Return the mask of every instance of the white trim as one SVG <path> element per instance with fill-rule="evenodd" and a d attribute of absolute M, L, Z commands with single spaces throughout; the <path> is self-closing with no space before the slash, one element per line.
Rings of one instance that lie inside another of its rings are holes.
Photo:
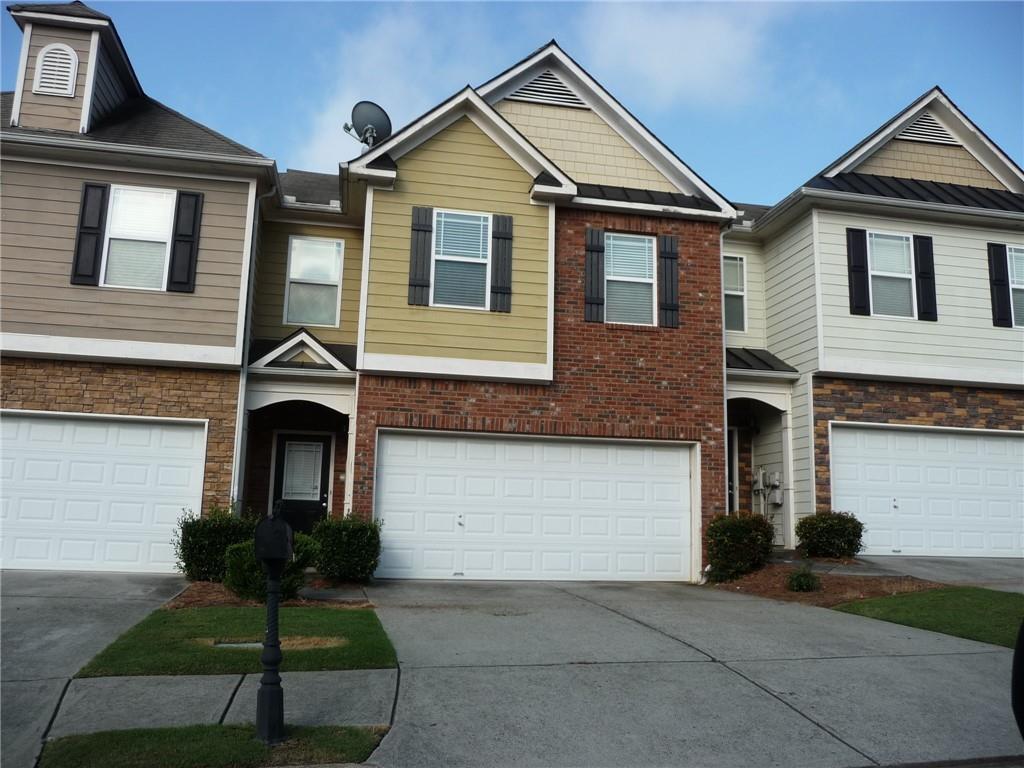
<path fill-rule="evenodd" d="M 576 196 L 569 201 L 568 205 L 602 210 L 619 211 L 629 211 L 670 215 L 684 216 L 688 218 L 699 218 L 713 220 L 728 220 L 732 218 L 731 214 L 722 212 L 646 203 L 628 202 Z"/>
<path fill-rule="evenodd" d="M 15 89 L 10 120 L 10 126 L 17 126 L 19 121 L 23 94 L 23 88 L 27 73 L 27 64 L 33 26 L 31 23 L 26 23 L 23 32 L 22 46 L 20 51 L 17 80 Z"/>
<path fill-rule="evenodd" d="M 731 451 L 727 449 L 727 505 L 726 510 L 728 515 L 738 512 L 739 498 L 739 453 L 738 449 L 739 435 L 739 428 L 726 426 L 727 446 L 731 447 Z M 732 475 L 732 487 L 730 490 L 728 481 L 730 474 Z M 731 474 L 728 470 L 730 466 L 734 467 Z M 753 465 L 753 446 L 751 450 Z"/>
<path fill-rule="evenodd" d="M 65 43 L 56 42 L 45 45 L 36 55 L 34 69 L 32 90 L 33 94 L 66 98 L 74 98 L 77 90 L 77 83 L 80 61 L 77 51 Z M 42 70 L 41 65 L 46 55 L 52 50 L 59 50 L 70 56 L 72 61 L 72 67 L 67 89 L 62 91 L 46 90 L 40 90 Z"/>
<path fill-rule="evenodd" d="M 1006 252 L 1009 288 L 1010 294 L 1011 328 L 1024 328 L 1024 318 L 1018 318 L 1015 311 L 1013 297 L 1013 293 L 1015 290 L 1024 292 L 1024 283 L 1019 284 L 1015 284 L 1014 279 L 1012 251 L 1017 251 L 1024 260 L 1024 246 L 1018 246 L 1010 244 L 1006 244 Z"/>
<path fill-rule="evenodd" d="M 352 513 L 355 467 L 359 388 L 359 375 L 357 372 L 354 389 L 352 413 L 348 414 L 345 474 L 345 494 L 343 502 L 343 517 L 350 517 Z"/>
<path fill-rule="evenodd" d="M 871 311 L 870 317 L 877 317 L 901 320 L 918 320 L 916 289 L 915 249 L 913 235 L 908 233 L 877 230 L 872 229 L 865 232 L 868 275 L 869 304 Z M 875 312 L 873 292 L 873 279 L 876 275 L 880 277 L 909 280 L 910 285 L 911 301 L 911 315 L 891 315 Z M 909 258 L 910 274 L 888 272 L 872 269 L 872 235 L 879 235 L 883 237 L 903 238 L 909 245 Z"/>
<path fill-rule="evenodd" d="M 977 434 L 992 436 L 1004 436 L 1014 438 L 1024 438 L 1024 430 L 1013 430 L 986 428 L 958 427 L 951 426 L 910 424 L 893 422 L 873 422 L 838 420 L 833 419 L 828 422 L 831 431 L 832 426 L 877 429 L 891 429 L 937 431 L 948 431 L 960 433 Z M 830 433 L 830 457 L 831 455 L 831 437 Z"/>
<path fill-rule="evenodd" d="M 809 430 L 808 450 L 809 456 L 809 473 L 811 508 L 808 514 L 815 514 L 817 510 L 816 457 L 816 447 L 815 443 L 816 423 L 814 412 L 814 396 L 813 381 L 815 372 L 807 372 L 807 396 L 808 400 L 807 407 Z M 793 534 L 795 537 L 795 511 L 793 517 Z"/>
<path fill-rule="evenodd" d="M 361 279 L 360 286 L 360 296 L 359 317 L 357 333 L 357 355 L 356 368 L 361 370 L 364 366 L 369 274 L 370 270 L 370 257 L 372 234 L 373 197 L 374 187 L 368 185 L 366 191 Z"/>
<path fill-rule="evenodd" d="M 34 157 L 19 156 L 8 158 L 12 162 L 67 167 L 71 167 L 127 173 L 138 175 L 151 175 L 176 177 L 188 179 L 199 179 L 235 182 L 247 184 L 253 183 L 251 176 L 232 176 L 196 173 L 185 171 L 172 171 L 149 168 L 142 170 L 136 165 L 113 165 L 49 159 Z M 331 226 L 333 225 L 299 221 L 294 223 L 311 224 L 315 226 Z"/>
<path fill-rule="evenodd" d="M 556 206 L 551 202 L 548 206 L 549 213 L 548 232 L 548 244 L 549 248 L 547 277 L 548 283 L 547 297 L 546 352 L 546 376 L 549 381 L 553 378 L 554 342 L 555 267 L 556 249 Z"/>
<path fill-rule="evenodd" d="M 282 325 L 290 327 L 310 327 L 339 328 L 341 319 L 342 284 L 343 280 L 345 240 L 341 239 L 299 234 L 289 234 L 286 261 L 285 288 L 282 314 Z M 290 274 L 290 266 L 292 258 L 292 243 L 297 240 L 314 241 L 330 243 L 341 246 L 337 281 L 323 281 L 304 279 L 295 279 L 294 282 L 316 285 L 336 287 L 335 314 L 334 324 L 324 324 L 289 322 L 288 317 L 288 303 L 291 283 L 294 281 Z"/>
<path fill-rule="evenodd" d="M 1024 370 L 1019 367 L 1011 373 L 1012 366 L 1005 368 L 982 368 L 975 366 L 930 365 L 914 362 L 892 362 L 877 360 L 868 360 L 861 357 L 848 357 L 830 353 L 822 362 L 818 375 L 857 375 L 861 376 L 968 386 L 998 386 L 1003 385 L 1024 386 Z"/>
<path fill-rule="evenodd" d="M 277 379 L 266 377 L 253 377 L 248 380 L 245 396 L 245 406 L 248 411 L 254 411 L 267 406 L 289 401 L 301 401 L 319 404 L 342 415 L 350 416 L 354 411 L 354 378 L 344 382 L 333 380 L 314 380 L 292 377 Z"/>
<path fill-rule="evenodd" d="M 493 232 L 493 214 L 481 212 L 434 208 L 432 215 L 432 225 L 430 249 L 430 284 L 429 307 L 490 312 Z M 437 218 L 439 213 L 448 213 L 478 217 L 487 219 L 488 233 L 486 240 L 486 259 L 482 261 L 475 258 L 441 256 L 441 260 L 485 265 L 484 305 L 480 306 L 436 303 L 434 297 L 434 291 L 436 286 L 435 271 L 435 265 L 438 257 L 436 236 L 438 231 Z"/>
<path fill-rule="evenodd" d="M 104 226 L 104 236 L 101 260 L 99 287 L 127 290 L 159 292 L 167 292 L 167 282 L 173 242 L 173 229 L 178 196 L 178 191 L 170 188 L 145 187 L 112 183 L 109 187 L 109 197 Z M 112 284 L 107 282 L 106 275 L 108 263 L 109 249 L 111 239 L 144 242 L 159 242 L 159 241 L 133 237 L 112 236 L 111 229 L 112 217 L 117 190 L 157 193 L 170 198 L 170 211 L 164 241 L 164 262 L 160 287 L 156 288 Z"/>
<path fill-rule="evenodd" d="M 302 344 L 306 345 L 317 355 L 339 372 L 352 372 L 347 366 L 324 347 L 311 334 L 301 331 L 286 340 L 249 365 L 250 368 L 265 368 L 275 360 Z M 273 372 L 281 374 L 287 371 L 274 367 Z"/>
<path fill-rule="evenodd" d="M 492 379 L 541 383 L 549 383 L 551 379 L 547 363 L 525 363 L 457 358 L 434 357 L 413 355 L 395 355 L 372 353 L 364 353 L 359 366 L 360 371 L 419 375 L 428 377 Z"/>
<path fill-rule="evenodd" d="M 89 56 L 83 100 L 80 123 L 80 133 L 88 133 L 90 127 L 92 106 L 94 91 L 96 70 L 98 65 L 99 37 L 99 31 L 93 31 L 91 34 Z"/>
<path fill-rule="evenodd" d="M 789 380 L 791 381 L 799 379 L 801 374 L 796 371 L 776 371 L 749 369 L 736 369 L 726 367 L 726 375 L 727 379 L 770 379 Z"/>
<path fill-rule="evenodd" d="M 812 258 L 814 273 L 815 306 L 816 320 L 816 359 L 813 367 L 820 367 L 825 356 L 824 323 L 821 261 L 819 219 L 819 210 L 815 208 L 811 210 L 812 228 Z"/>
<path fill-rule="evenodd" d="M 236 347 L 182 344 L 94 338 L 3 332 L 0 336 L 0 347 L 5 353 L 33 356 L 52 356 L 96 360 L 127 361 L 152 364 L 185 364 L 214 367 L 236 367 L 240 364 Z"/>
<path fill-rule="evenodd" d="M 207 426 L 210 420 L 206 418 L 177 417 L 134 415 L 94 412 L 84 412 L 49 410 L 9 408 L 0 408 L 0 414 L 39 416 L 44 417 L 76 417 L 92 419 L 121 420 L 127 420 L 141 422 L 152 422 L 175 423 Z"/>
<path fill-rule="evenodd" d="M 743 300 L 743 327 L 740 329 L 732 329 L 725 327 L 724 316 L 724 298 L 723 301 L 723 326 L 728 333 L 747 333 L 749 328 L 748 309 L 749 302 L 748 297 L 748 291 L 746 261 L 746 257 L 742 255 L 737 255 L 722 253 L 723 267 L 723 296 L 740 296 Z M 724 263 L 726 259 L 734 259 L 740 262 L 742 278 L 742 287 L 740 291 L 730 290 L 724 287 Z"/>
<path fill-rule="evenodd" d="M 791 407 L 780 415 L 781 421 L 781 438 L 783 445 L 782 455 L 783 465 L 783 490 L 784 494 L 783 515 L 783 543 L 788 550 L 796 547 L 795 526 L 795 483 L 793 475 L 794 470 L 792 412 Z"/>
<path fill-rule="evenodd" d="M 34 19 L 40 21 L 52 23 L 59 21 L 62 25 L 96 27 L 107 27 L 111 25 L 107 20 L 94 19 L 56 14 L 20 10 L 18 11 L 12 11 L 11 15 L 16 18 Z"/>
<path fill-rule="evenodd" d="M 257 188 L 255 180 L 250 180 L 247 202 L 247 211 L 244 235 L 240 293 L 238 304 L 238 315 L 236 327 L 236 344 L 238 364 L 242 365 L 245 359 L 245 345 L 247 340 L 248 328 L 252 307 L 249 306 L 249 298 L 254 278 L 254 266 L 252 257 L 254 248 L 254 233 L 258 202 L 256 196 Z"/>
<path fill-rule="evenodd" d="M 604 313 L 606 325 L 622 325 L 652 327 L 658 327 L 658 283 L 657 279 L 658 267 L 658 251 L 657 240 L 656 236 L 616 231 L 606 231 L 604 235 L 605 261 L 603 286 L 605 298 Z M 610 276 L 607 268 L 608 254 L 608 236 L 614 237 L 633 238 L 650 241 L 651 245 L 652 262 L 651 267 L 651 278 L 641 278 Z M 652 290 L 651 323 L 611 321 L 607 320 L 608 312 L 608 282 L 633 283 L 650 285 Z"/>
<path fill-rule="evenodd" d="M 276 448 L 279 435 L 293 435 L 330 436 L 329 475 L 326 512 L 325 518 L 330 518 L 333 506 L 335 453 L 336 436 L 334 432 L 329 431 L 282 429 L 274 429 L 272 433 L 271 470 L 268 504 L 267 509 L 269 513 L 273 508 L 276 479 Z"/>
<path fill-rule="evenodd" d="M 769 381 L 763 382 L 742 381 L 738 382 L 730 382 L 727 386 L 725 399 L 727 403 L 733 400 L 744 399 L 753 400 L 783 412 L 791 410 L 792 386 L 789 381 Z"/>
<path fill-rule="evenodd" d="M 236 406 L 236 421 L 234 433 L 231 478 L 230 499 L 232 503 L 241 498 L 242 484 L 245 459 L 244 437 L 247 430 L 248 413 L 245 407 L 245 393 L 247 385 L 247 371 L 243 365 L 239 373 L 239 383 Z"/>

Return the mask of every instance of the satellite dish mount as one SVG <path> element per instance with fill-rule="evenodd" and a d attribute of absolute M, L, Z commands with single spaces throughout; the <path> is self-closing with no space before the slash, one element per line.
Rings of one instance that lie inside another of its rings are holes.
<path fill-rule="evenodd" d="M 386 112 L 378 105 L 370 101 L 360 101 L 353 108 L 352 112 L 351 123 L 344 123 L 343 130 L 370 148 L 389 137 L 392 131 L 391 121 Z"/>

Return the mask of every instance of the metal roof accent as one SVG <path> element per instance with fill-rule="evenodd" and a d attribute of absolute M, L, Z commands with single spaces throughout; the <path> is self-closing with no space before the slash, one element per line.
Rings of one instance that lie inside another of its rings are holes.
<path fill-rule="evenodd" d="M 798 373 L 796 369 L 771 353 L 767 350 L 735 347 L 726 347 L 726 369 L 749 371 L 753 372 Z"/>
<path fill-rule="evenodd" d="M 589 108 L 587 104 L 560 78 L 550 70 L 545 70 L 510 94 L 506 98 L 515 100 L 579 108 Z"/>
<path fill-rule="evenodd" d="M 961 146 L 961 142 L 956 139 L 930 112 L 926 112 L 895 137 L 898 139 Z"/>
<path fill-rule="evenodd" d="M 805 186 L 815 189 L 835 191 L 914 201 L 1019 213 L 1024 213 L 1024 194 L 995 189 L 941 182 L 846 172 L 830 177 L 818 176 Z"/>
<path fill-rule="evenodd" d="M 706 198 L 679 193 L 604 185 L 577 183 L 578 197 L 585 198 L 654 205 L 671 206 L 717 212 L 721 210 L 717 205 Z"/>

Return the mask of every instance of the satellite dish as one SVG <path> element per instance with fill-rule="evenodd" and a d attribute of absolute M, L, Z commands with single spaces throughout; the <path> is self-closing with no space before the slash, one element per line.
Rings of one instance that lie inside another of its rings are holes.
<path fill-rule="evenodd" d="M 351 123 L 345 123 L 343 127 L 346 132 L 371 148 L 376 144 L 386 139 L 391 135 L 392 127 L 390 119 L 385 111 L 376 103 L 369 101 L 360 101 L 353 108 L 352 112 Z"/>

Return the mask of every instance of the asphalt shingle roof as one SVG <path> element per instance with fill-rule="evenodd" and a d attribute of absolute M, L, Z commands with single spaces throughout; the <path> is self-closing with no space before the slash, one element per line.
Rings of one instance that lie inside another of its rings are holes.
<path fill-rule="evenodd" d="M 8 11 L 13 12 L 25 11 L 29 12 L 48 13 L 80 18 L 87 18 L 111 21 L 110 17 L 76 0 L 70 3 L 50 4 L 13 4 L 7 6 Z"/>
<path fill-rule="evenodd" d="M 339 176 L 335 174 L 321 173 L 289 169 L 279 175 L 282 196 L 293 196 L 298 203 L 307 203 L 329 205 L 332 200 L 337 201 L 341 199 Z"/>
<path fill-rule="evenodd" d="M 1024 195 L 1008 191 L 949 183 L 849 172 L 829 177 L 820 176 L 811 180 L 806 186 L 817 189 L 854 193 L 881 197 L 1020 213 L 1024 213 Z"/>

